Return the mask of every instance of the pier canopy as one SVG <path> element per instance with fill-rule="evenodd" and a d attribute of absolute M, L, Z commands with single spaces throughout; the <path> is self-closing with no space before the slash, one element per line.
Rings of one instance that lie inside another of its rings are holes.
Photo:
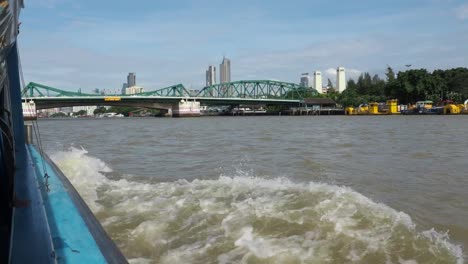
<path fill-rule="evenodd" d="M 309 107 L 319 106 L 321 108 L 336 108 L 336 103 L 333 99 L 327 98 L 306 98 L 308 99 L 304 99 L 302 103 L 306 106 Z"/>

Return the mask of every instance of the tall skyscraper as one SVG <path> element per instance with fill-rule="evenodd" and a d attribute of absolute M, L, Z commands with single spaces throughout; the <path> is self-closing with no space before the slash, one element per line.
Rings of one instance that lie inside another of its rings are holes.
<path fill-rule="evenodd" d="M 223 56 L 223 60 L 221 64 L 219 69 L 220 71 L 220 83 L 224 83 L 231 82 L 231 65 L 230 60 L 224 57 Z"/>
<path fill-rule="evenodd" d="M 301 75 L 300 84 L 301 86 L 306 87 L 311 87 L 312 85 L 311 81 L 310 80 L 309 73 L 304 73 Z"/>
<path fill-rule="evenodd" d="M 121 94 L 124 95 L 126 91 L 126 88 L 128 88 L 128 84 L 127 83 L 123 83 L 121 91 Z"/>
<path fill-rule="evenodd" d="M 129 73 L 127 77 L 127 87 L 131 87 L 136 86 L 136 74 L 134 73 Z"/>
<path fill-rule="evenodd" d="M 322 93 L 323 93 L 322 86 L 323 86 L 322 81 L 322 76 L 320 71 L 315 71 L 314 74 L 314 83 L 313 88 L 317 90 L 317 92 Z"/>
<path fill-rule="evenodd" d="M 207 72 L 206 70 L 206 86 L 210 86 L 216 84 L 216 67 L 215 67 L 211 65 L 208 68 Z"/>
<path fill-rule="evenodd" d="M 336 91 L 339 93 L 343 92 L 346 88 L 345 67 L 338 67 L 337 70 Z"/>

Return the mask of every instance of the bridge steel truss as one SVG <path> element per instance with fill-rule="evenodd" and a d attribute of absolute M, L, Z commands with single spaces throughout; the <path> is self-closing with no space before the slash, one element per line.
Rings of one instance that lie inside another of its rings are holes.
<path fill-rule="evenodd" d="M 167 87 L 153 91 L 150 91 L 136 94 L 136 95 L 141 96 L 152 96 L 173 97 L 187 97 L 191 96 L 190 92 L 181 84 L 171 86 Z"/>
<path fill-rule="evenodd" d="M 106 96 L 120 96 L 124 97 L 133 96 L 147 96 L 170 97 L 179 97 L 183 98 L 188 97 L 219 98 L 259 99 L 302 99 L 308 97 L 318 96 L 318 92 L 314 89 L 308 87 L 304 87 L 293 83 L 267 80 L 249 80 L 247 81 L 238 81 L 213 85 L 205 87 L 195 95 L 191 94 L 182 84 L 175 85 L 156 90 L 131 95 L 109 94 Z M 30 82 L 22 91 L 23 98 L 28 97 L 90 97 L 101 96 L 98 94 L 81 93 L 81 91 L 75 92 L 67 91 L 52 87 L 32 82 Z"/>
<path fill-rule="evenodd" d="M 267 80 L 247 80 L 243 81 L 238 81 L 213 85 L 205 87 L 194 97 L 230 98 L 240 98 L 263 99 L 302 99 L 308 96 L 318 96 L 318 92 L 314 89 L 308 87 L 304 87 L 293 83 Z"/>
<path fill-rule="evenodd" d="M 66 96 L 70 97 L 85 96 L 96 96 L 96 94 L 90 94 L 78 92 L 75 92 L 67 91 L 44 85 L 32 82 L 31 82 L 23 89 L 21 94 L 23 98 L 26 97 L 36 97 L 34 96 L 43 97 L 61 97 Z"/>
<path fill-rule="evenodd" d="M 30 82 L 22 91 L 22 97 L 71 97 L 75 97 L 102 96 L 99 94 L 93 94 L 67 91 L 33 82 Z M 191 95 L 185 88 L 182 84 L 175 85 L 152 91 L 135 94 L 133 95 L 138 96 L 150 96 L 173 97 L 188 97 Z M 127 95 L 115 94 L 117 96 L 130 96 L 132 95 Z M 110 94 L 109 96 L 113 96 L 114 94 Z"/>

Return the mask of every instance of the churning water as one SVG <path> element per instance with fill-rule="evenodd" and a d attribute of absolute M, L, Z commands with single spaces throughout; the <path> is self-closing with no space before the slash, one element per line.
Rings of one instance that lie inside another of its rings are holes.
<path fill-rule="evenodd" d="M 468 117 L 247 117 L 219 118 L 172 119 L 43 120 L 39 122 L 46 150 L 71 181 L 111 236 L 131 262 L 138 263 L 463 263 L 463 246 L 468 245 L 468 170 L 465 165 L 468 142 Z"/>

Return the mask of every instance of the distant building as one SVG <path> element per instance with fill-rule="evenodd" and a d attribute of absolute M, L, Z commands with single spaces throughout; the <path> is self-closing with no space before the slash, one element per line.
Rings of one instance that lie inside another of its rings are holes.
<path fill-rule="evenodd" d="M 70 115 L 73 111 L 73 107 L 60 107 L 59 110 L 59 112 L 66 113 L 64 114 Z"/>
<path fill-rule="evenodd" d="M 82 110 L 86 111 L 86 115 L 89 116 L 95 115 L 94 114 L 94 110 L 98 109 L 97 108 L 97 106 L 73 106 L 73 113 L 74 113 L 78 112 Z"/>
<path fill-rule="evenodd" d="M 314 74 L 314 83 L 313 88 L 317 90 L 317 92 L 321 93 L 325 93 L 323 91 L 322 80 L 322 76 L 320 71 L 315 71 Z"/>
<path fill-rule="evenodd" d="M 127 77 L 127 87 L 131 87 L 136 86 L 136 74 L 134 73 L 129 73 Z"/>
<path fill-rule="evenodd" d="M 133 95 L 141 93 L 145 92 L 144 91 L 143 87 L 136 86 L 132 86 L 125 89 L 125 94 L 128 95 Z"/>
<path fill-rule="evenodd" d="M 231 65 L 230 60 L 224 57 L 223 56 L 223 60 L 221 64 L 220 65 L 220 83 L 224 83 L 231 82 Z"/>
<path fill-rule="evenodd" d="M 223 60 L 221 64 L 220 65 L 220 84 L 225 83 L 231 82 L 231 67 L 230 60 L 224 57 L 223 56 Z M 222 86 L 221 89 L 221 95 L 225 97 L 229 97 L 232 95 L 232 91 L 230 90 L 229 86 Z"/>
<path fill-rule="evenodd" d="M 309 73 L 304 73 L 301 75 L 300 84 L 301 86 L 306 87 L 312 87 L 312 81 L 311 83 Z"/>
<path fill-rule="evenodd" d="M 338 67 L 337 70 L 336 91 L 339 93 L 342 93 L 346 88 L 345 67 Z"/>
<path fill-rule="evenodd" d="M 216 67 L 215 67 L 211 65 L 208 68 L 207 72 L 206 70 L 206 86 L 211 86 L 215 84 L 216 84 Z"/>
<path fill-rule="evenodd" d="M 122 87 L 122 94 L 127 95 L 132 95 L 142 93 L 144 92 L 144 89 L 142 87 L 136 86 L 136 74 L 134 73 L 129 73 L 127 77 L 127 83 L 124 83 Z"/>
<path fill-rule="evenodd" d="M 50 109 L 45 109 L 37 110 L 39 116 L 43 117 L 45 116 L 49 116 L 56 113 L 60 112 L 60 108 L 48 108 Z"/>
<path fill-rule="evenodd" d="M 128 88 L 128 84 L 127 83 L 123 83 L 121 91 L 121 94 L 124 95 L 126 91 L 126 88 Z"/>

